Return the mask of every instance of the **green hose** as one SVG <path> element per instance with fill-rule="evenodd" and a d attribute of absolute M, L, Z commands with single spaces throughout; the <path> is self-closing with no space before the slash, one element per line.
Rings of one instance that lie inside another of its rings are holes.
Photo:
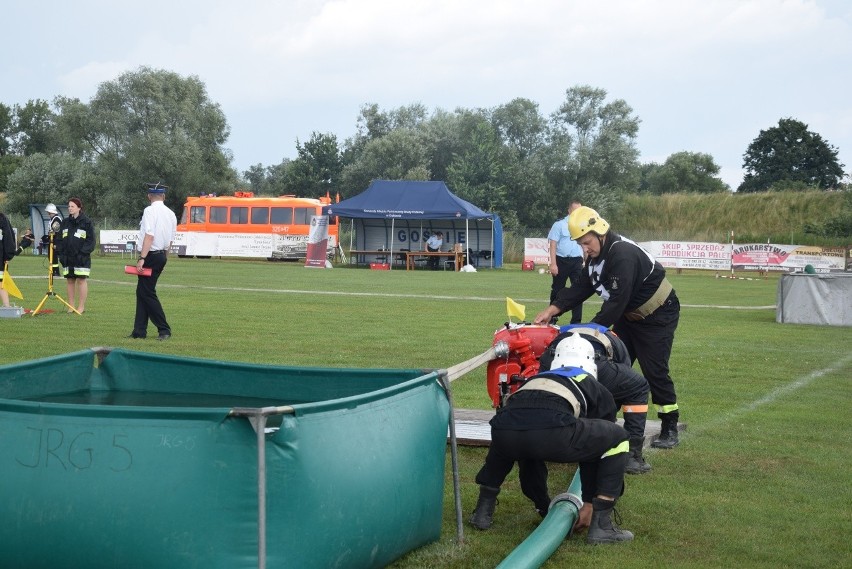
<path fill-rule="evenodd" d="M 579 515 L 579 510 L 582 506 L 580 474 L 578 469 L 566 493 L 558 495 L 551 503 L 548 513 L 539 526 L 497 566 L 497 569 L 515 569 L 538 568 L 554 553 L 571 531 Z"/>

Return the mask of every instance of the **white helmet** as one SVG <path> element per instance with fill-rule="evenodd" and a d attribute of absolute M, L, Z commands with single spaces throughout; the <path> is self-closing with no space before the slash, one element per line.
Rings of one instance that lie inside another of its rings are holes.
<path fill-rule="evenodd" d="M 45 211 L 52 214 L 58 214 L 58 210 L 54 203 L 48 203 L 45 208 Z"/>
<path fill-rule="evenodd" d="M 563 339 L 557 344 L 551 365 L 551 369 L 557 369 L 563 367 L 574 367 L 581 368 L 589 374 L 596 378 L 597 374 L 597 368 L 595 362 L 595 352 L 591 343 L 577 334 L 572 333 Z"/>

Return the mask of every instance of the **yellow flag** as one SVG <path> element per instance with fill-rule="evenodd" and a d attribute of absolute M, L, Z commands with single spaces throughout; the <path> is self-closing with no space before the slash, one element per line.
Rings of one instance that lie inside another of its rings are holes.
<path fill-rule="evenodd" d="M 2 286 L 10 295 L 23 300 L 23 296 L 22 294 L 12 279 L 11 275 L 8 271 L 8 262 L 6 262 L 4 266 L 4 277 L 2 282 Z"/>
<path fill-rule="evenodd" d="M 515 316 L 521 321 L 525 320 L 525 306 L 518 303 L 506 296 L 507 312 L 509 317 Z"/>

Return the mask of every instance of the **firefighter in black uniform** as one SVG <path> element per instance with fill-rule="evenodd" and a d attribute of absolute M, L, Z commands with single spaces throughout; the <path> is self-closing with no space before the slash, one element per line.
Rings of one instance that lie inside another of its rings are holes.
<path fill-rule="evenodd" d="M 572 237 L 583 247 L 586 258 L 585 269 L 579 284 L 562 290 L 550 306 L 536 316 L 534 324 L 546 324 L 553 317 L 564 313 L 596 293 L 603 299 L 602 308 L 591 321 L 612 329 L 627 347 L 632 361 L 638 360 L 642 373 L 649 383 L 651 394 L 661 422 L 661 435 L 651 445 L 656 448 L 670 449 L 678 444 L 678 429 L 679 411 L 674 384 L 669 374 L 669 360 L 679 319 L 680 308 L 679 299 L 666 277 L 665 269 L 647 252 L 635 243 L 611 231 L 608 222 L 593 209 L 583 206 L 573 211 L 569 217 L 569 230 Z"/>
<path fill-rule="evenodd" d="M 612 395 L 616 405 L 623 413 L 623 425 L 629 436 L 630 450 L 626 467 L 627 474 L 642 474 L 650 471 L 651 467 L 643 458 L 643 450 L 648 404 L 649 386 L 647 380 L 632 368 L 629 354 L 626 347 L 614 332 L 597 323 L 565 325 L 560 328 L 560 334 L 553 340 L 540 357 L 540 369 L 550 369 L 557 344 L 569 334 L 576 333 L 591 343 L 594 349 L 597 372 L 596 378 Z"/>
<path fill-rule="evenodd" d="M 69 216 L 62 221 L 60 234 L 54 237 L 54 243 L 59 260 L 62 267 L 62 275 L 66 278 L 69 304 L 76 307 L 76 311 L 81 314 L 85 311 L 85 306 L 88 295 L 88 279 L 91 273 L 91 255 L 96 246 L 95 231 L 92 221 L 82 211 L 82 202 L 79 198 L 73 197 L 68 201 Z"/>
<path fill-rule="evenodd" d="M 479 499 L 469 523 L 484 531 L 491 526 L 499 488 L 517 461 L 521 488 L 542 516 L 546 515 L 550 502 L 548 490 L 546 461 L 564 463 L 579 463 L 583 505 L 574 529 L 589 528 L 588 543 L 610 543 L 633 540 L 633 534 L 614 525 L 611 517 L 616 500 L 623 494 L 625 467 L 629 445 L 627 432 L 615 422 L 616 407 L 611 393 L 594 379 L 596 369 L 593 346 L 577 334 L 572 334 L 562 340 L 556 349 L 552 369 L 535 375 L 512 395 L 491 421 L 491 443 L 484 465 L 475 478 L 480 487 Z"/>

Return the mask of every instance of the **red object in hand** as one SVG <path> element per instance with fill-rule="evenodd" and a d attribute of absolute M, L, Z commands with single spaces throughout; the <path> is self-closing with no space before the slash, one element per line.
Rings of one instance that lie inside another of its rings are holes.
<path fill-rule="evenodd" d="M 124 272 L 127 274 L 131 274 L 137 276 L 152 276 L 152 268 L 145 268 L 138 270 L 136 266 L 132 265 L 126 265 L 124 268 Z"/>

